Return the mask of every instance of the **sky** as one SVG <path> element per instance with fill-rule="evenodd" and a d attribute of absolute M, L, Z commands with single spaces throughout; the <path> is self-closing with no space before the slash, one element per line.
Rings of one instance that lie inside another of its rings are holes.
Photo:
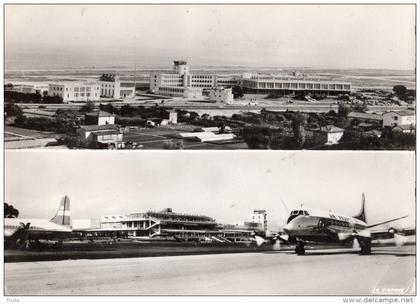
<path fill-rule="evenodd" d="M 126 65 L 153 65 L 168 66 L 173 59 L 188 59 L 194 65 L 235 65 L 285 67 L 408 69 L 415 69 L 415 5 L 409 5 L 125 5 L 5 5 L 5 44 L 6 68 L 52 67 Z"/>
<path fill-rule="evenodd" d="M 269 152 L 235 151 L 223 152 L 149 151 L 138 152 L 132 151 L 47 151 L 5 151 L 5 201 L 18 209 L 22 218 L 52 218 L 55 214 L 61 198 L 66 194 L 70 196 L 72 219 L 100 218 L 105 215 L 120 215 L 151 210 L 160 210 L 169 206 L 175 212 L 209 215 L 221 223 L 242 223 L 248 219 L 254 209 L 267 209 L 270 228 L 275 230 L 284 223 L 288 215 L 282 201 L 291 210 L 303 204 L 303 208 L 329 210 L 349 216 L 357 214 L 360 209 L 362 192 L 366 194 L 366 208 L 368 223 L 372 224 L 404 215 L 411 215 L 409 220 L 405 220 L 404 225 L 414 226 L 415 202 L 415 154 L 411 152 L 333 152 L 279 151 Z"/>

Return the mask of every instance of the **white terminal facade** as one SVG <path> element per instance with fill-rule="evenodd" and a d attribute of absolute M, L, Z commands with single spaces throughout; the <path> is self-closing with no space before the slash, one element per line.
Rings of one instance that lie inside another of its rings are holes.
<path fill-rule="evenodd" d="M 260 93 L 267 94 L 274 92 L 288 94 L 292 93 L 296 94 L 302 92 L 316 94 L 334 95 L 343 94 L 349 94 L 351 91 L 351 83 L 345 82 L 299 76 L 287 75 L 251 75 L 246 78 L 243 76 L 242 83 L 242 87 L 246 93 Z"/>
<path fill-rule="evenodd" d="M 148 238 L 186 240 L 211 240 L 217 242 L 231 242 L 249 240 L 253 231 L 252 229 L 224 228 L 224 225 L 217 223 L 213 218 L 203 215 L 196 215 L 179 213 L 173 212 L 171 208 L 166 208 L 161 211 L 149 211 L 142 213 L 133 213 L 126 215 L 115 215 L 103 216 L 100 220 L 100 228 L 105 232 L 117 232 L 128 236 Z"/>
<path fill-rule="evenodd" d="M 164 73 L 157 72 L 150 75 L 150 91 L 157 94 L 189 98 L 199 98 L 202 90 L 210 92 L 211 100 L 215 100 L 220 94 L 222 88 L 230 88 L 234 86 L 240 86 L 247 93 L 269 94 L 274 92 L 281 94 L 298 94 L 303 92 L 321 95 L 328 95 L 349 94 L 351 91 L 351 83 L 347 82 L 310 77 L 299 75 L 271 75 L 249 74 L 240 76 L 234 76 L 207 74 L 191 73 L 187 61 L 174 61 L 173 71 Z M 222 94 L 227 96 L 218 98 L 216 102 L 231 103 L 231 97 L 227 90 Z"/>
<path fill-rule="evenodd" d="M 131 98 L 135 96 L 135 87 L 130 87 L 122 86 L 119 76 L 112 74 L 103 74 L 100 78 L 99 82 L 101 87 L 100 93 L 101 97 L 115 98 L 119 99 L 120 98 Z"/>
<path fill-rule="evenodd" d="M 133 98 L 135 95 L 135 90 L 134 86 L 126 86 L 120 81 L 119 77 L 113 74 L 103 74 L 99 79 L 99 81 L 93 82 L 74 82 L 70 81 L 66 82 L 54 83 L 48 85 L 48 96 L 58 96 L 62 98 L 65 103 L 72 101 L 75 102 L 99 101 L 101 97 L 106 98 L 113 98 L 117 99 L 126 98 Z"/>
<path fill-rule="evenodd" d="M 150 91 L 154 93 L 169 96 L 189 98 L 202 98 L 202 94 L 203 90 L 210 91 L 211 89 L 226 86 L 231 86 L 238 85 L 240 81 L 239 77 L 221 76 L 210 74 L 204 74 L 190 73 L 190 69 L 188 63 L 185 61 L 174 61 L 173 69 L 171 72 L 161 73 L 152 73 L 150 76 Z"/>
<path fill-rule="evenodd" d="M 100 100 L 100 86 L 98 83 L 70 82 L 62 82 L 58 83 L 48 84 L 48 96 L 58 96 L 62 98 L 65 103 L 70 101 L 83 102 L 92 101 L 96 101 Z"/>

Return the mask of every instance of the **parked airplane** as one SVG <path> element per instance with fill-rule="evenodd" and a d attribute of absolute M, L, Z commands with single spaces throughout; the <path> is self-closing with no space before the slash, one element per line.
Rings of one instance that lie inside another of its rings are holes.
<path fill-rule="evenodd" d="M 56 215 L 51 220 L 45 219 L 32 219 L 10 218 L 4 218 L 4 224 L 5 248 L 14 248 L 29 244 L 29 241 L 49 240 L 60 241 L 70 236 L 72 232 L 71 224 L 70 201 L 68 196 L 66 194 L 61 201 Z"/>
<path fill-rule="evenodd" d="M 367 224 L 365 208 L 365 197 L 363 192 L 362 197 L 362 207 L 359 213 L 354 216 L 347 216 L 338 214 L 328 211 L 309 211 L 305 209 L 296 210 L 292 210 L 286 224 L 283 229 L 285 233 L 284 235 L 277 234 L 275 238 L 281 242 L 291 244 L 296 244 L 295 253 L 299 255 L 305 255 L 305 250 L 304 245 L 312 243 L 336 244 L 340 244 L 353 242 L 355 247 L 360 247 L 362 254 L 371 254 L 371 242 L 375 237 L 376 232 L 372 232 L 371 228 L 407 217 L 407 215 L 371 225 Z M 266 240 L 256 237 L 256 240 L 259 245 Z M 395 230 L 390 231 L 390 233 L 395 236 Z"/>

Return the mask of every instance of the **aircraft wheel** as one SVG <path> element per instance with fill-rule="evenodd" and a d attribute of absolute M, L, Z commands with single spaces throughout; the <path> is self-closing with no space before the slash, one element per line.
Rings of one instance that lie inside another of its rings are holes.
<path fill-rule="evenodd" d="M 371 246 L 370 242 L 368 242 L 366 243 L 361 245 L 361 250 L 360 254 L 363 255 L 370 255 L 371 253 Z"/>
<path fill-rule="evenodd" d="M 298 255 L 305 255 L 305 251 L 303 243 L 298 243 L 296 247 L 295 248 L 295 253 Z"/>

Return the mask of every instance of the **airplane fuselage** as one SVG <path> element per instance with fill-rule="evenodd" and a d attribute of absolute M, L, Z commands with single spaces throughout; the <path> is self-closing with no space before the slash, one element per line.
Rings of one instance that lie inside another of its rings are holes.
<path fill-rule="evenodd" d="M 66 226 L 60 225 L 54 223 L 49 220 L 43 219 L 31 219 L 9 218 L 5 218 L 4 221 L 4 234 L 5 238 L 7 238 L 14 234 L 16 231 L 22 227 L 22 224 L 26 225 L 26 224 L 30 223 L 28 232 L 30 236 L 34 236 L 40 239 L 47 239 L 60 238 L 65 236 L 72 232 L 71 228 Z"/>
<path fill-rule="evenodd" d="M 366 223 L 357 219 L 350 217 L 327 212 L 323 214 L 316 214 L 312 215 L 308 214 L 301 214 L 297 216 L 292 216 L 288 219 L 288 224 L 284 227 L 284 231 L 288 234 L 290 240 L 319 243 L 340 243 L 344 240 L 340 240 L 339 234 L 346 235 L 350 235 L 353 233 L 358 233 L 367 227 Z"/>

